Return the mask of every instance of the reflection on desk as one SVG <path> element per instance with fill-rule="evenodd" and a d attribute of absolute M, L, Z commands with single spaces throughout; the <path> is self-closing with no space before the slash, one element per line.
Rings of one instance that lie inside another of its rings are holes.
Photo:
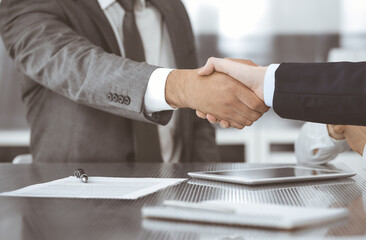
<path fill-rule="evenodd" d="M 0 233 L 1 239 L 54 239 L 166 239 L 221 239 L 227 237 L 238 239 L 255 239 L 268 237 L 277 239 L 318 238 L 330 238 L 336 235 L 338 239 L 348 239 L 352 236 L 364 240 L 366 236 L 366 214 L 365 210 L 366 194 L 366 181 L 362 173 L 352 178 L 335 180 L 260 186 L 248 186 L 191 179 L 190 181 L 164 190 L 138 200 L 96 200 L 74 199 L 18 198 L 0 197 Z M 182 225 L 168 224 L 165 229 L 161 224 L 142 221 L 141 216 L 141 207 L 146 206 L 159 205 L 165 200 L 176 200 L 194 202 L 206 200 L 222 200 L 239 203 L 270 203 L 286 205 L 322 207 L 330 208 L 345 207 L 350 211 L 350 217 L 348 221 L 333 225 L 320 226 L 290 233 L 259 229 L 222 227 L 218 226 L 206 226 L 194 224 Z M 259 164 L 230 163 L 204 164 L 155 164 L 151 163 L 141 164 L 88 164 L 66 163 L 64 164 L 45 164 L 23 165 L 0 164 L 0 192 L 9 191 L 32 184 L 44 182 L 68 176 L 74 169 L 81 167 L 93 175 L 115 177 L 173 177 L 182 178 L 187 177 L 187 172 L 198 171 L 238 169 L 264 166 Z"/>

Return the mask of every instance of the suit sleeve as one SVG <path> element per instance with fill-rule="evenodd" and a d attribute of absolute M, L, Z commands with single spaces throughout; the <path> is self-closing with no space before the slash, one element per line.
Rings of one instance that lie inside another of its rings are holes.
<path fill-rule="evenodd" d="M 337 63 L 284 63 L 280 65 L 275 74 L 276 81 L 275 86 L 275 90 L 273 103 L 275 112 L 280 116 L 285 118 L 323 123 L 359 125 L 366 125 L 366 62 L 351 63 L 349 62 L 339 62 Z"/>
<path fill-rule="evenodd" d="M 196 162 L 220 162 L 218 147 L 216 143 L 215 134 L 215 130 L 210 123 L 195 116 L 194 117 L 194 139 L 192 157 Z"/>
<path fill-rule="evenodd" d="M 138 63 L 106 52 L 77 33 L 69 26 L 59 10 L 57 3 L 53 0 L 2 0 L 0 7 L 0 32 L 10 57 L 14 59 L 17 66 L 22 72 L 33 80 L 47 88 L 75 102 L 82 104 L 117 115 L 141 121 L 151 121 L 162 124 L 166 124 L 170 120 L 171 112 L 154 113 L 152 118 L 144 111 L 144 96 L 150 75 L 157 67 L 142 63 Z M 130 104 L 124 104 L 110 100 L 110 93 L 117 93 L 130 97 Z"/>

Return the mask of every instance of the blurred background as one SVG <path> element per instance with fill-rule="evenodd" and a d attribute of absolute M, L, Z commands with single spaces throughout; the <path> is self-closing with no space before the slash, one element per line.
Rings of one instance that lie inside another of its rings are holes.
<path fill-rule="evenodd" d="M 364 0 L 211 0 L 183 0 L 191 19 L 195 35 L 199 62 L 202 66 L 210 56 L 223 57 L 231 57 L 249 59 L 260 65 L 285 62 L 318 62 L 347 60 L 352 61 L 359 61 L 366 60 L 366 5 Z M 252 126 L 240 131 L 232 129 L 217 129 L 217 142 L 220 146 L 220 153 L 223 161 L 272 162 L 296 162 L 293 153 L 293 144 L 303 122 L 279 119 L 271 110 L 267 114 Z M 29 130 L 26 120 L 26 112 L 21 100 L 17 71 L 7 55 L 2 42 L 0 40 L 0 159 L 4 161 L 11 161 L 16 155 L 29 152 Z M 354 153 L 343 153 L 343 157 L 355 157 Z"/>

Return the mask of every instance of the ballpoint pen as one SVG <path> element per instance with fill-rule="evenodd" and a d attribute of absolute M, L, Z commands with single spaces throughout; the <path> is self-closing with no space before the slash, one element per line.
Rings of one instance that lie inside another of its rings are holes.
<path fill-rule="evenodd" d="M 88 179 L 88 176 L 83 169 L 78 169 L 74 172 L 74 176 L 78 178 L 80 178 L 83 183 L 87 183 Z"/>

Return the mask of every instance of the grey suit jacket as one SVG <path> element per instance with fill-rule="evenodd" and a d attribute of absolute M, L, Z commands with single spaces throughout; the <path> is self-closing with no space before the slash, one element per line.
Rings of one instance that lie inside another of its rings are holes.
<path fill-rule="evenodd" d="M 132 120 L 144 121 L 159 124 L 165 124 L 170 120 L 171 111 L 155 113 L 151 117 L 146 114 L 143 107 L 144 95 L 150 75 L 157 67 L 142 63 L 138 63 L 119 56 L 118 45 L 111 27 L 96 0 L 2 0 L 0 7 L 0 32 L 9 54 L 14 60 L 18 68 L 25 74 L 21 82 L 23 99 L 27 106 L 27 117 L 31 127 L 31 151 L 36 162 L 45 161 L 49 162 L 68 161 L 91 162 L 101 162 L 134 161 L 134 153 Z M 196 68 L 196 55 L 192 30 L 187 14 L 182 3 L 178 0 L 149 0 L 162 14 L 168 29 L 174 52 L 177 68 Z M 207 122 L 197 118 L 192 110 L 185 109 L 181 111 L 176 137 L 183 138 L 183 152 L 182 161 L 218 161 L 218 156 L 212 127 Z M 130 101 L 122 101 L 126 98 Z"/>

